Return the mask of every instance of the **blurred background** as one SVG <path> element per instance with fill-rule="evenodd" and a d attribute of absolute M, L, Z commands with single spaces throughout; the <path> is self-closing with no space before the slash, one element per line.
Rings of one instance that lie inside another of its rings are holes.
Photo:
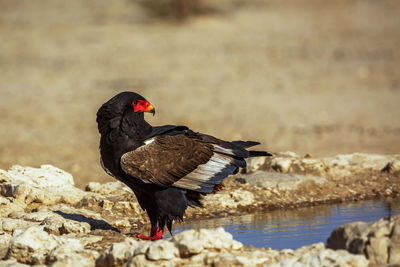
<path fill-rule="evenodd" d="M 400 1 L 394 0 L 256 0 L 252 1 L 238 0 L 120 0 L 116 1 L 100 0 L 79 1 L 44 0 L 40 1 L 20 0 L 15 1 L 1 0 L 0 8 L 0 168 L 6 169 L 13 164 L 36 166 L 49 163 L 72 173 L 78 186 L 83 187 L 88 181 L 112 181 L 99 166 L 98 137 L 95 115 L 100 105 L 120 91 L 131 90 L 143 94 L 157 109 L 156 117 L 146 116 L 152 125 L 171 124 L 187 125 L 192 129 L 227 139 L 260 140 L 263 144 L 259 148 L 274 152 L 293 151 L 301 155 L 328 156 L 340 153 L 362 152 L 391 154 L 400 152 Z"/>

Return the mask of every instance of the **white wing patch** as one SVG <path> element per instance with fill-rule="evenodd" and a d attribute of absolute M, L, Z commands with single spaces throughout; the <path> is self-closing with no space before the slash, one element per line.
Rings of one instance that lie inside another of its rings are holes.
<path fill-rule="evenodd" d="M 214 149 L 217 153 L 218 152 L 229 155 L 235 155 L 234 151 L 233 150 L 228 148 L 224 148 L 218 145 L 214 144 L 213 145 Z"/>
<path fill-rule="evenodd" d="M 153 138 L 149 138 L 151 139 L 148 139 L 144 141 L 145 145 L 148 145 L 152 143 L 152 141 L 153 143 L 155 139 Z"/>
<path fill-rule="evenodd" d="M 185 188 L 202 192 L 207 193 L 212 192 L 214 186 L 220 183 L 224 178 L 233 173 L 236 168 L 236 166 L 232 164 L 234 159 L 226 155 L 214 153 L 207 163 L 197 166 L 197 168 L 190 173 L 173 184 L 173 186 Z"/>

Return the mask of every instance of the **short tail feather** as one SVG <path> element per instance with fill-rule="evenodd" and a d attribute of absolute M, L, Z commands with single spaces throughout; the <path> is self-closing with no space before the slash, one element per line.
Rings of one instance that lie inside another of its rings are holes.
<path fill-rule="evenodd" d="M 237 141 L 232 141 L 231 143 L 237 146 L 244 148 L 244 149 L 255 146 L 260 144 L 259 142 L 253 141 L 243 141 L 239 140 Z M 248 151 L 249 153 L 249 157 L 269 156 L 272 156 L 272 154 L 268 152 L 264 151 Z"/>
<path fill-rule="evenodd" d="M 249 157 L 253 157 L 268 156 L 272 156 L 272 154 L 268 152 L 264 151 L 249 151 Z"/>

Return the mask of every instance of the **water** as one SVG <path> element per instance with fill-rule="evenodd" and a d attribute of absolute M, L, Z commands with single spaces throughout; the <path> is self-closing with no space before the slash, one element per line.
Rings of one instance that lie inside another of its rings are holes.
<path fill-rule="evenodd" d="M 320 242 L 325 242 L 333 230 L 342 224 L 357 221 L 372 222 L 384 217 L 400 214 L 400 199 L 389 202 L 385 200 L 375 200 L 365 201 L 347 204 L 329 205 L 302 208 L 284 211 L 280 210 L 268 212 L 261 214 L 252 214 L 240 216 L 233 216 L 220 218 L 188 221 L 183 225 L 176 224 L 173 233 L 176 234 L 186 229 L 213 228 L 222 226 L 225 230 L 232 234 L 234 238 L 246 245 L 251 245 L 257 247 L 269 247 L 275 249 L 283 249 L 285 248 L 296 249 L 302 246 Z"/>

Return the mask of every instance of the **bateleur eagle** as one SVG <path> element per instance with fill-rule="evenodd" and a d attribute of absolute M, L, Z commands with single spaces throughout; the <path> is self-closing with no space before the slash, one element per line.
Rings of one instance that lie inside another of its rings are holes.
<path fill-rule="evenodd" d="M 144 98 L 135 92 L 121 92 L 102 105 L 97 113 L 98 129 L 101 135 L 100 142 L 101 165 L 108 174 L 123 182 L 132 189 L 140 205 L 148 214 L 151 224 L 150 236 L 138 235 L 140 239 L 151 240 L 161 239 L 165 225 L 171 233 L 172 224 L 174 220 L 182 220 L 185 211 L 188 206 L 202 206 L 200 201 L 201 195 L 210 193 L 228 176 L 236 173 L 238 169 L 246 166 L 245 158 L 256 156 L 267 156 L 271 154 L 261 151 L 249 151 L 245 149 L 260 143 L 249 141 L 236 141 L 230 142 L 221 140 L 209 135 L 194 132 L 185 126 L 168 125 L 153 127 L 144 120 L 144 112 L 155 113 L 155 108 Z"/>

